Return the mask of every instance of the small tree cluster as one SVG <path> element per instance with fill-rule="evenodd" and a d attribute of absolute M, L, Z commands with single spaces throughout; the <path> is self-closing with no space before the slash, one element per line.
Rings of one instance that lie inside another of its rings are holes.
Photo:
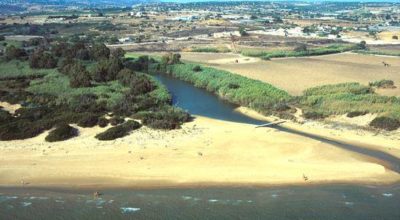
<path fill-rule="evenodd" d="M 39 49 L 30 55 L 29 60 L 29 64 L 31 68 L 55 68 L 57 65 L 58 60 L 51 54 L 40 49 Z"/>
<path fill-rule="evenodd" d="M 21 59 L 27 56 L 27 54 L 25 50 L 20 48 L 18 48 L 13 45 L 9 46 L 8 46 L 5 51 L 5 56 L 6 60 Z"/>

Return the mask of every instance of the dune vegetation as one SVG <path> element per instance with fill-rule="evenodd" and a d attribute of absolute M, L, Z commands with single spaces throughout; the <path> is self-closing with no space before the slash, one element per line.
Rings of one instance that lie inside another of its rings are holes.
<path fill-rule="evenodd" d="M 331 115 L 350 114 L 350 116 L 355 116 L 370 113 L 377 113 L 379 116 L 373 124 L 371 121 L 371 126 L 388 130 L 394 130 L 395 126 L 400 127 L 400 98 L 396 97 L 391 97 L 379 95 L 374 92 L 373 88 L 357 83 L 344 83 L 342 84 L 328 85 L 311 88 L 304 91 L 304 95 L 298 98 L 299 102 L 306 115 L 310 116 L 310 118 L 322 118 Z M 394 124 L 389 126 L 386 126 L 387 123 Z M 381 124 L 376 122 L 382 120 Z"/>
<path fill-rule="evenodd" d="M 109 114 L 115 115 L 109 123 L 116 125 L 123 122 L 115 118 L 130 117 L 134 120 L 135 115 L 146 115 L 157 114 L 158 123 L 151 123 L 151 127 L 157 129 L 176 129 L 189 118 L 187 113 L 171 106 L 171 98 L 166 88 L 150 76 L 142 72 L 147 72 L 150 61 L 146 56 L 135 59 L 128 59 L 124 57 L 125 52 L 121 49 L 111 51 L 103 44 L 93 44 L 80 42 L 54 41 L 50 45 L 40 44 L 32 51 L 28 52 L 22 48 L 8 47 L 4 55 L 1 59 L 0 78 L 0 101 L 23 105 L 13 115 L 1 109 L 0 140 L 7 140 L 24 139 L 34 137 L 49 129 L 56 128 L 48 135 L 47 141 L 56 141 L 66 139 L 61 133 L 66 130 L 68 134 L 77 134 L 74 129 L 70 128 L 68 124 L 76 124 L 81 127 L 106 126 L 105 116 Z"/>

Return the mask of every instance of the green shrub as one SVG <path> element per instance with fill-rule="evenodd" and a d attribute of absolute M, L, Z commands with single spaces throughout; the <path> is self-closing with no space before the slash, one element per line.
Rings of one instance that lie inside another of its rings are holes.
<path fill-rule="evenodd" d="M 121 124 L 125 122 L 125 119 L 121 117 L 117 116 L 113 116 L 115 117 L 112 117 L 109 121 L 112 126 L 115 126 Z"/>
<path fill-rule="evenodd" d="M 99 140 L 112 140 L 123 137 L 127 135 L 132 131 L 137 129 L 141 127 L 140 123 L 130 120 L 132 121 L 127 121 L 126 123 L 119 125 L 115 127 L 110 128 L 103 132 L 96 135 L 95 137 Z"/>
<path fill-rule="evenodd" d="M 370 122 L 370 126 L 375 128 L 382 129 L 389 131 L 392 131 L 398 129 L 400 126 L 400 121 L 396 119 L 388 117 L 382 116 L 376 118 Z"/>
<path fill-rule="evenodd" d="M 268 60 L 272 58 L 289 57 L 315 56 L 329 54 L 339 53 L 352 50 L 355 49 L 354 46 L 344 45 L 337 45 L 333 44 L 335 45 L 331 45 L 324 47 L 309 49 L 308 50 L 306 46 L 301 46 L 297 47 L 292 51 L 251 51 L 245 50 L 240 53 L 245 56 L 256 57 L 260 57 L 265 60 Z"/>
<path fill-rule="evenodd" d="M 63 141 L 69 139 L 78 135 L 78 130 L 75 128 L 74 128 L 67 124 L 62 124 L 60 125 L 59 125 L 46 136 L 45 140 L 48 142 L 52 142 Z"/>
<path fill-rule="evenodd" d="M 87 127 L 93 127 L 97 125 L 99 116 L 98 115 L 88 114 L 87 115 L 81 118 L 78 122 L 78 126 L 86 128 Z"/>
<path fill-rule="evenodd" d="M 381 80 L 368 83 L 370 84 L 368 85 L 372 87 L 383 88 L 396 88 L 394 84 L 394 81 L 392 80 L 386 80 L 385 79 Z"/>
<path fill-rule="evenodd" d="M 195 72 L 199 72 L 203 70 L 202 69 L 199 65 L 195 65 L 197 66 L 194 66 L 192 70 Z"/>
<path fill-rule="evenodd" d="M 368 114 L 368 112 L 366 111 L 354 111 L 347 113 L 347 117 L 351 118 L 361 116 Z"/>
<path fill-rule="evenodd" d="M 98 125 L 103 128 L 104 127 L 105 127 L 109 124 L 109 120 L 105 119 L 107 118 L 102 117 L 98 119 Z"/>
<path fill-rule="evenodd" d="M 181 127 L 181 124 L 190 120 L 190 115 L 186 112 L 180 109 L 179 109 L 172 107 L 167 107 L 155 112 L 150 112 L 144 113 L 141 115 L 142 121 L 143 124 L 154 129 L 177 129 Z"/>
<path fill-rule="evenodd" d="M 308 111 L 303 113 L 303 117 L 307 119 L 312 119 L 316 120 L 323 119 L 326 117 L 324 114 L 318 112 L 312 111 Z"/>
<path fill-rule="evenodd" d="M 11 114 L 7 111 L 4 110 L 0 108 L 0 124 L 4 124 L 10 122 L 13 118 Z"/>

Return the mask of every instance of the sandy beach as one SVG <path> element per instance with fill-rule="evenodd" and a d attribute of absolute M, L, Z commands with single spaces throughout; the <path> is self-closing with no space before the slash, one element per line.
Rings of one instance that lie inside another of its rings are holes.
<path fill-rule="evenodd" d="M 216 120 L 197 116 L 194 122 L 186 123 L 181 130 L 167 131 L 157 131 L 144 127 L 123 138 L 112 141 L 101 142 L 94 138 L 95 134 L 107 128 L 79 128 L 80 136 L 63 142 L 49 143 L 43 141 L 48 132 L 31 139 L 16 141 L 0 142 L 0 186 L 54 187 L 143 187 L 172 187 L 195 186 L 230 185 L 246 186 L 257 185 L 338 183 L 346 182 L 357 183 L 386 184 L 395 182 L 400 180 L 399 174 L 389 170 L 370 158 L 318 141 L 270 128 L 256 128 L 252 125 L 242 124 Z M 357 138 L 346 134 L 346 136 L 371 143 L 379 143 L 382 138 L 365 135 Z M 398 139 L 384 144 L 400 143 Z M 400 156 L 398 147 L 393 155 Z M 304 181 L 304 176 L 309 179 Z"/>

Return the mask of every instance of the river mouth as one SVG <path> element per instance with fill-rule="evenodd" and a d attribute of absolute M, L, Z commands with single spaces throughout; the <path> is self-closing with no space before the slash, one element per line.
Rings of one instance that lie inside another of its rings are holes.
<path fill-rule="evenodd" d="M 168 89 L 172 96 L 172 101 L 174 105 L 187 111 L 191 114 L 207 117 L 220 120 L 257 125 L 267 123 L 265 121 L 254 119 L 235 110 L 238 106 L 229 103 L 219 98 L 212 93 L 194 86 L 189 83 L 172 77 L 166 74 L 159 73 L 152 75 L 158 80 Z M 322 142 L 370 157 L 373 160 L 379 162 L 388 169 L 400 173 L 400 159 L 387 153 L 381 151 L 370 149 L 357 145 L 327 138 L 309 133 L 277 125 L 273 125 L 272 127 L 280 131 L 290 133 Z"/>
<path fill-rule="evenodd" d="M 234 105 L 223 100 L 219 98 L 215 95 L 203 89 L 197 88 L 190 84 L 186 82 L 179 80 L 175 79 L 168 75 L 159 73 L 153 75 L 154 77 L 167 87 L 172 96 L 172 101 L 174 105 L 183 109 L 189 112 L 190 114 L 197 115 L 220 120 L 242 123 L 257 125 L 265 123 L 267 121 L 258 120 L 247 116 L 235 110 L 238 106 Z"/>

